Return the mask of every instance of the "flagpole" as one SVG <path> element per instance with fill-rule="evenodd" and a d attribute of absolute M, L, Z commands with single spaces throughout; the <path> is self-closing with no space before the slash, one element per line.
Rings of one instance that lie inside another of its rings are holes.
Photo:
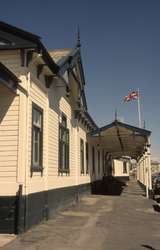
<path fill-rule="evenodd" d="M 140 94 L 139 87 L 137 91 L 138 93 L 138 97 L 137 101 L 138 105 L 138 115 L 139 125 L 140 129 L 142 127 L 141 120 L 141 111 L 140 98 Z"/>

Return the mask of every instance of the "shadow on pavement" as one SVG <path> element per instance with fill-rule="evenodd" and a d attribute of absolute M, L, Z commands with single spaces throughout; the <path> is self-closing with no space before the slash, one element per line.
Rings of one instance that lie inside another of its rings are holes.
<path fill-rule="evenodd" d="M 151 246 L 147 245 L 140 245 L 143 247 L 147 249 L 156 250 L 156 249 Z"/>
<path fill-rule="evenodd" d="M 160 203 L 160 198 L 155 198 L 155 201 L 158 203 Z"/>
<path fill-rule="evenodd" d="M 160 206 L 158 205 L 153 205 L 153 207 L 156 212 L 160 212 Z"/>
<path fill-rule="evenodd" d="M 92 186 L 92 194 L 101 195 L 113 195 L 117 196 L 121 195 L 121 192 L 122 194 L 124 188 L 126 185 L 127 184 L 123 181 L 121 181 L 112 176 L 106 176 L 108 177 L 104 177 L 102 182 L 98 183 L 94 183 Z"/>

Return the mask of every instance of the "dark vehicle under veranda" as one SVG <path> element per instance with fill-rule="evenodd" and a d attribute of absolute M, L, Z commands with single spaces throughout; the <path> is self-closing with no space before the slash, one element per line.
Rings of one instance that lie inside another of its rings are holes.
<path fill-rule="evenodd" d="M 153 176 L 152 175 L 152 180 L 153 194 L 153 198 L 157 198 L 155 197 L 160 196 L 160 173 L 157 174 Z"/>

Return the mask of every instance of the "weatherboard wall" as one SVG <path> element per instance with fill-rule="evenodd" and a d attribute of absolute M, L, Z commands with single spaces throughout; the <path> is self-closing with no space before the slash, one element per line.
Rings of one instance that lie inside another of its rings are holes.
<path fill-rule="evenodd" d="M 69 201 L 73 201 L 79 193 L 90 190 L 90 183 L 102 179 L 103 174 L 102 169 L 102 157 L 101 160 L 101 170 L 99 174 L 97 171 L 98 150 L 97 145 L 89 144 L 89 173 L 86 173 L 86 146 L 87 139 L 86 135 L 89 131 L 75 116 L 74 97 L 70 98 L 66 97 L 66 88 L 63 81 L 59 79 L 54 79 L 50 88 L 46 88 L 45 83 L 44 72 L 37 78 L 36 64 L 30 63 L 28 68 L 21 66 L 20 51 L 0 51 L 0 58 L 5 65 L 16 75 L 21 79 L 16 95 L 4 87 L 0 86 L 0 102 L 1 106 L 6 111 L 0 114 L 1 118 L 0 129 L 1 136 L 0 141 L 0 196 L 5 198 L 14 206 L 11 221 L 13 233 L 18 221 L 14 218 L 18 211 L 20 211 L 20 227 L 23 232 L 24 223 L 26 229 L 46 218 L 60 206 Z M 33 103 L 39 106 L 43 111 L 43 172 L 31 172 L 32 142 L 32 107 Z M 69 161 L 70 170 L 69 174 L 59 174 L 58 170 L 59 166 L 59 124 L 62 114 L 65 114 L 67 118 L 67 127 L 69 128 L 70 142 Z M 84 142 L 84 164 L 85 172 L 81 175 L 80 156 L 80 141 L 82 138 Z M 10 206 L 5 208 L 6 217 L 3 224 L 9 229 L 7 222 L 10 214 Z M 95 148 L 95 173 L 93 173 L 92 150 L 93 145 Z M 58 87 L 59 83 L 61 87 Z"/>
<path fill-rule="evenodd" d="M 18 163 L 18 148 L 19 126 L 19 96 L 11 92 L 9 89 L 2 85 L 0 85 L 0 141 L 0 194 L 1 196 L 10 195 L 15 195 L 15 194 L 17 190 L 17 183 Z"/>

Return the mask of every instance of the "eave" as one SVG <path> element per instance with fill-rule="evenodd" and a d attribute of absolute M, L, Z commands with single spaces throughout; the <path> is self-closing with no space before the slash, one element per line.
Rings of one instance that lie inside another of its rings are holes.
<path fill-rule="evenodd" d="M 2 84 L 9 88 L 10 90 L 15 91 L 17 89 L 18 85 L 18 84 L 20 81 L 5 65 L 0 62 L 0 84 Z"/>
<path fill-rule="evenodd" d="M 94 122 L 92 118 L 87 111 L 81 110 L 75 110 L 75 118 L 79 120 L 80 122 L 81 120 L 81 123 L 85 125 L 90 131 L 94 131 L 98 129 L 98 127 L 95 122 Z"/>
<path fill-rule="evenodd" d="M 6 36 L 9 36 L 10 33 L 12 37 L 12 40 L 14 36 L 14 43 L 9 44 L 5 45 L 1 45 L 0 48 L 1 50 L 5 50 L 26 49 L 32 49 L 38 53 L 41 54 L 45 64 L 50 68 L 53 74 L 57 74 L 59 70 L 59 66 L 57 65 L 49 54 L 47 50 L 43 44 L 40 40 L 40 37 L 36 35 L 18 28 L 16 27 L 3 22 L 0 22 L 0 30 L 2 33 L 6 33 Z M 20 40 L 21 38 L 21 42 L 18 42 L 18 36 Z M 16 39 L 17 36 L 17 41 Z"/>

